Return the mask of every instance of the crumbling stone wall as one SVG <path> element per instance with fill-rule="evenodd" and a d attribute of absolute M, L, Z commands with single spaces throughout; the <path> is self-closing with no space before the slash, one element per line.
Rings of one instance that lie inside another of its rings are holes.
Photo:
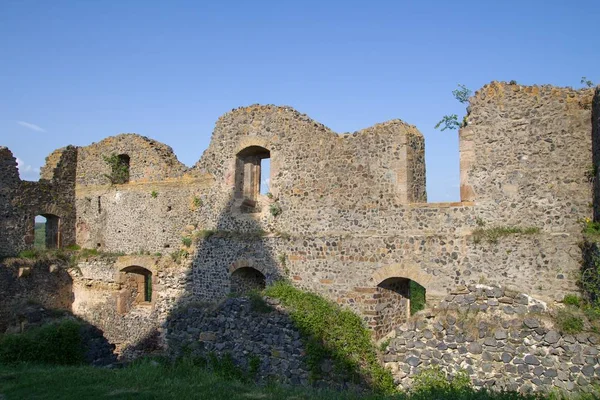
<path fill-rule="evenodd" d="M 56 222 L 58 231 L 57 239 L 59 247 L 75 244 L 75 170 L 77 163 L 77 151 L 75 147 L 70 146 L 57 150 L 47 157 L 46 165 L 42 168 L 40 182 L 20 181 L 15 158 L 7 148 L 0 148 L 0 205 L 1 216 L 0 221 L 0 256 L 13 256 L 33 245 L 34 239 L 34 220 L 36 215 L 50 215 L 58 218 Z"/>

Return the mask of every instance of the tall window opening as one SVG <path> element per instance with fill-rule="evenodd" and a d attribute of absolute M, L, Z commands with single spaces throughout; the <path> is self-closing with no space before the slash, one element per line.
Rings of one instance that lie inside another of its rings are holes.
<path fill-rule="evenodd" d="M 34 243 L 34 248 L 39 249 L 52 249 L 59 248 L 61 244 L 60 229 L 60 219 L 58 216 L 51 214 L 41 214 L 35 216 L 33 229 Z"/>
<path fill-rule="evenodd" d="M 235 195 L 236 199 L 241 199 L 241 205 L 242 211 L 249 212 L 257 212 L 258 198 L 260 194 L 265 194 L 269 191 L 270 181 L 270 151 L 260 146 L 251 146 L 237 153 L 236 160 Z"/>

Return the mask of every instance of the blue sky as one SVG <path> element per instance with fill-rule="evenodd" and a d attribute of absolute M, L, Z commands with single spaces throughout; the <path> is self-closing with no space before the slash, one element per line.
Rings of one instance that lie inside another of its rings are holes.
<path fill-rule="evenodd" d="M 600 18 L 600 1 L 311 1 L 178 1 L 0 0 L 0 145 L 8 146 L 20 160 L 22 179 L 35 180 L 44 159 L 52 150 L 69 144 L 85 145 L 122 132 L 134 132 L 160 140 L 172 147 L 181 161 L 191 167 L 207 148 L 216 118 L 235 107 L 257 103 L 289 105 L 338 132 L 352 132 L 395 117 L 417 126 L 425 136 L 429 201 L 459 201 L 458 141 L 456 131 L 437 132 L 433 127 L 443 114 L 464 114 L 464 106 L 452 98 L 451 91 L 461 82 L 474 90 L 493 80 L 515 80 L 520 83 L 581 87 L 581 76 L 600 82 L 597 22 Z"/>

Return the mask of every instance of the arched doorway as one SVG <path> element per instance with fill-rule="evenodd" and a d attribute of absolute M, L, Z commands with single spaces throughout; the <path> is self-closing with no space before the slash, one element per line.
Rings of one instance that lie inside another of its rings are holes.
<path fill-rule="evenodd" d="M 410 316 L 424 308 L 425 306 L 426 293 L 425 288 L 416 282 L 404 277 L 390 277 L 380 282 L 377 286 L 374 298 L 376 300 L 375 313 L 375 324 L 374 328 L 376 338 L 380 338 L 386 335 L 399 325 L 407 321 Z"/>
<path fill-rule="evenodd" d="M 230 279 L 230 290 L 232 294 L 240 295 L 255 290 L 263 290 L 266 286 L 266 276 L 256 269 L 251 267 L 241 267 L 232 272 Z"/>

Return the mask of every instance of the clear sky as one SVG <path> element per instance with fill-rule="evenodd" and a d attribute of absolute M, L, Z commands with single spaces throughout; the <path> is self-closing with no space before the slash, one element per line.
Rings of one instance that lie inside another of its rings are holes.
<path fill-rule="evenodd" d="M 55 149 L 69 144 L 85 145 L 119 133 L 132 131 L 169 144 L 182 162 L 191 167 L 207 148 L 216 118 L 233 108 L 256 103 L 289 105 L 340 133 L 360 130 L 378 122 L 399 118 L 416 126 L 426 137 L 427 186 L 430 201 L 459 201 L 458 143 L 456 131 L 435 131 L 433 127 L 443 114 L 464 114 L 464 106 L 452 98 L 451 91 L 461 82 L 474 90 L 493 80 L 514 80 L 522 84 L 548 84 L 579 87 L 582 75 L 600 83 L 600 45 L 598 29 L 600 1 L 525 1 L 350 1 L 266 1 L 40 0 L 0 0 L 0 145 L 8 146 L 19 160 L 22 179 L 35 180 L 46 156 Z"/>

